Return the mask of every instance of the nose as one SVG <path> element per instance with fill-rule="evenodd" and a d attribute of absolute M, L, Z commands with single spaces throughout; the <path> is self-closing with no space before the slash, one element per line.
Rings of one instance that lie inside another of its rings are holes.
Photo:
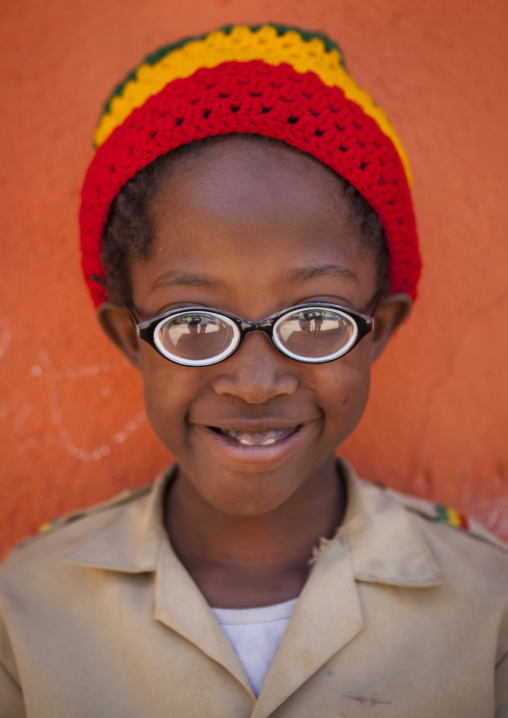
<path fill-rule="evenodd" d="M 269 337 L 261 331 L 253 331 L 247 335 L 238 350 L 229 358 L 216 366 L 217 373 L 213 381 L 214 390 L 219 394 L 233 396 L 251 404 L 260 404 L 276 397 L 294 393 L 298 385 L 297 377 L 288 365 L 292 361 L 283 357 L 273 345 Z"/>

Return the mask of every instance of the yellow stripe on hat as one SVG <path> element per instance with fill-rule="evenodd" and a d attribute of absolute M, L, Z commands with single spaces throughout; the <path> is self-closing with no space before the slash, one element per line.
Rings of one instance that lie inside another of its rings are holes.
<path fill-rule="evenodd" d="M 393 142 L 403 165 L 409 184 L 411 184 L 411 175 L 408 159 L 400 141 L 384 112 L 373 101 L 369 95 L 358 87 L 341 63 L 342 58 L 337 48 L 327 50 L 323 41 L 318 36 L 306 41 L 296 30 L 289 30 L 282 34 L 278 34 L 275 26 L 265 25 L 255 31 L 247 26 L 237 26 L 227 33 L 222 30 L 213 31 L 203 39 L 190 40 L 182 46 L 172 50 L 155 64 L 143 63 L 136 71 L 135 78 L 128 81 L 123 87 L 121 94 L 112 98 L 108 111 L 102 116 L 93 139 L 97 147 L 104 143 L 117 126 L 122 124 L 134 109 L 142 106 L 150 96 L 159 92 L 171 81 L 189 77 L 201 68 L 212 68 L 224 62 L 261 60 L 270 65 L 277 66 L 282 63 L 290 64 L 298 73 L 314 72 L 326 86 L 342 88 L 346 98 L 358 104 L 367 115 L 374 119 L 381 130 Z"/>

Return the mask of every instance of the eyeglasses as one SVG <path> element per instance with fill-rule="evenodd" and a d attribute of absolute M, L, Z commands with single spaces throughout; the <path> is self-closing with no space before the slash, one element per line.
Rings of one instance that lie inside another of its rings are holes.
<path fill-rule="evenodd" d="M 367 306 L 365 311 L 372 309 L 373 315 L 363 314 L 338 305 L 318 302 L 293 306 L 275 314 L 258 323 L 252 323 L 221 310 L 193 306 L 172 310 L 142 322 L 132 304 L 127 307 L 135 323 L 138 336 L 149 344 L 161 355 L 172 362 L 186 366 L 209 366 L 223 361 L 232 355 L 250 332 L 261 331 L 268 335 L 275 347 L 285 356 L 300 362 L 313 364 L 330 362 L 343 356 L 353 349 L 373 328 L 375 310 L 383 292 L 378 292 Z"/>

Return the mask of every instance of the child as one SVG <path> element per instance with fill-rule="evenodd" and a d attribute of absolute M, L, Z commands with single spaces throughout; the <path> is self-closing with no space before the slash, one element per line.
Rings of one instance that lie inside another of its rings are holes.
<path fill-rule="evenodd" d="M 273 718 L 349 716 L 497 718 L 508 716 L 508 553 L 502 543 L 458 514 L 357 479 L 335 452 L 360 421 L 367 399 L 371 366 L 411 309 L 420 268 L 406 156 L 385 115 L 346 73 L 339 50 L 324 36 L 268 25 L 259 28 L 231 27 L 165 48 L 152 56 L 115 91 L 96 130 L 97 150 L 84 183 L 81 215 L 83 267 L 104 330 L 143 375 L 147 413 L 156 432 L 177 461 L 149 488 L 127 493 L 98 508 L 63 519 L 59 526 L 11 553 L 1 574 L 0 718 L 113 716 Z"/>

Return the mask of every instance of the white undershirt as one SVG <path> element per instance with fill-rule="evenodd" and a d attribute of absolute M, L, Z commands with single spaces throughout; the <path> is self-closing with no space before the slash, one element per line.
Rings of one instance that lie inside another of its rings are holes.
<path fill-rule="evenodd" d="M 285 602 L 273 605 L 255 608 L 240 609 L 211 608 L 225 633 L 241 663 L 256 695 L 258 696 L 283 635 L 287 627 L 297 600 L 296 598 Z"/>

